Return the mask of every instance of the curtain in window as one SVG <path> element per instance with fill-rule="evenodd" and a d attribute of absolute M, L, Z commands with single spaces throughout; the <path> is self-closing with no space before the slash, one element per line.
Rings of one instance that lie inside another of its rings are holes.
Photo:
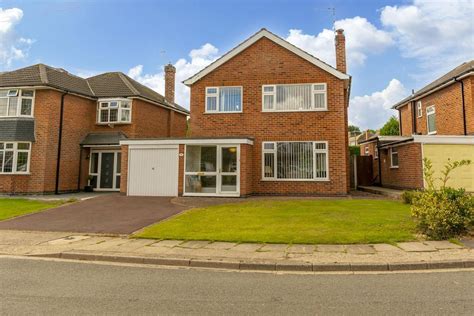
<path fill-rule="evenodd" d="M 303 85 L 284 85 L 276 86 L 276 110 L 311 110 L 311 99 L 312 95 L 311 90 L 311 85 L 307 84 Z"/>
<path fill-rule="evenodd" d="M 277 144 L 277 178 L 282 179 L 313 179 L 313 142 L 282 142 Z"/>
<path fill-rule="evenodd" d="M 219 111 L 224 112 L 241 111 L 242 98 L 241 91 L 241 87 L 221 87 L 219 90 Z M 208 108 L 209 106 L 209 98 L 208 100 Z"/>

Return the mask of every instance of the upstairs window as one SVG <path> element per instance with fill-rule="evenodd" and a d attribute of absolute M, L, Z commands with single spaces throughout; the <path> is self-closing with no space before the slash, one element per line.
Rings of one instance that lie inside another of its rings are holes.
<path fill-rule="evenodd" d="M 98 123 L 106 123 L 110 124 L 125 123 L 131 123 L 131 100 L 125 99 L 115 99 L 113 100 L 105 100 L 99 101 L 98 110 Z"/>
<path fill-rule="evenodd" d="M 417 101 L 416 106 L 417 104 L 417 116 L 418 118 L 422 117 L 423 112 L 422 109 L 422 103 L 421 101 Z"/>
<path fill-rule="evenodd" d="M 435 106 L 428 106 L 426 110 L 427 124 L 427 128 L 428 134 L 436 134 L 436 119 Z"/>
<path fill-rule="evenodd" d="M 206 87 L 206 113 L 219 113 L 223 112 L 232 113 L 236 113 L 242 112 L 242 87 Z"/>
<path fill-rule="evenodd" d="M 29 171 L 30 151 L 31 143 L 27 142 L 0 142 L 0 174 L 4 173 L 11 174 L 21 174 L 28 173 Z"/>
<path fill-rule="evenodd" d="M 22 89 L 7 89 L 3 90 L 0 90 L 0 117 L 31 117 L 33 114 L 34 94 L 34 90 Z"/>
<path fill-rule="evenodd" d="M 262 85 L 262 110 L 267 112 L 286 111 L 323 111 L 327 110 L 327 87 L 326 83 L 319 83 L 315 84 L 298 84 L 276 85 Z"/>

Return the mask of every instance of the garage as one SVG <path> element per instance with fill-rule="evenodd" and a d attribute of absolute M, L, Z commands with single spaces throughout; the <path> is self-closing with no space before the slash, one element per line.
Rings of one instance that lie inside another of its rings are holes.
<path fill-rule="evenodd" d="M 178 196 L 178 176 L 179 150 L 178 146 L 170 145 L 171 146 L 147 147 L 131 147 L 129 153 L 128 191 L 127 194 L 131 196 Z"/>

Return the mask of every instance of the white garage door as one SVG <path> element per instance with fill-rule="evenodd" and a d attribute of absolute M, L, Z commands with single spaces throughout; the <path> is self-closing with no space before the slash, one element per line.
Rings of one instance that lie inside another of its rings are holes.
<path fill-rule="evenodd" d="M 128 195 L 135 196 L 178 196 L 178 147 L 172 148 L 131 148 L 129 154 Z"/>

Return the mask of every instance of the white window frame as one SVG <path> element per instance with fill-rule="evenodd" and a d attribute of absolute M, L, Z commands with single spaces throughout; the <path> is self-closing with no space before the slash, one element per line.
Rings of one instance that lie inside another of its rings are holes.
<path fill-rule="evenodd" d="M 208 144 L 205 143 L 201 144 L 189 144 L 185 145 L 184 152 L 184 161 L 183 184 L 183 196 L 209 196 L 232 197 L 236 197 L 240 196 L 240 155 L 241 149 L 240 144 L 224 144 L 220 145 L 216 144 Z M 186 171 L 187 169 L 186 161 L 188 146 L 216 147 L 216 171 L 199 171 L 201 172 Z M 186 192 L 186 175 L 212 176 L 216 176 L 216 193 L 208 193 Z M 237 150 L 237 170 L 234 172 L 222 172 L 222 148 L 228 148 L 230 147 L 235 147 Z M 227 175 L 236 175 L 236 191 L 222 191 L 222 176 Z"/>
<path fill-rule="evenodd" d="M 368 156 L 369 154 L 369 146 L 367 145 L 366 144 L 364 152 L 365 156 Z"/>
<path fill-rule="evenodd" d="M 268 141 L 262 142 L 261 169 L 262 181 L 277 181 L 310 182 L 317 182 L 328 181 L 330 180 L 329 171 L 329 148 L 328 141 L 302 141 Z M 291 143 L 294 142 L 305 142 L 312 143 L 313 154 L 313 179 L 281 179 L 277 178 L 277 153 L 278 143 Z M 316 177 L 316 153 L 326 153 L 326 177 L 322 178 Z M 274 164 L 273 177 L 265 177 L 265 165 L 264 154 L 267 153 L 274 153 Z M 320 144 L 325 143 L 325 149 L 316 149 L 316 144 Z M 273 149 L 265 149 L 265 144 L 270 144 L 270 143 L 274 144 Z"/>
<path fill-rule="evenodd" d="M 7 99 L 7 108 L 6 115 L 0 115 L 0 118 L 23 117 L 32 117 L 34 116 L 35 94 L 35 89 L 31 89 L 25 88 L 26 89 L 14 88 L 8 88 L 4 89 L 0 89 L 0 90 L 4 90 L 8 91 L 6 96 L 0 96 L 0 98 L 5 99 L 3 98 Z M 21 114 L 22 100 L 25 99 L 30 99 L 32 104 L 31 105 L 31 114 L 29 115 L 25 115 Z M 18 99 L 16 114 L 11 116 L 8 115 L 10 104 L 10 98 L 14 98 L 12 97 L 17 97 Z M 23 96 L 23 91 L 31 91 L 33 92 L 33 96 Z M 13 92 L 11 91 L 16 91 L 16 93 L 12 94 L 9 92 Z"/>
<path fill-rule="evenodd" d="M 208 114 L 221 114 L 242 113 L 243 111 L 243 102 L 244 104 L 243 97 L 243 86 L 208 86 L 210 87 L 205 87 L 205 113 Z M 220 89 L 222 88 L 240 88 L 241 96 L 241 102 L 242 102 L 240 111 L 221 111 L 219 110 L 220 94 Z M 216 110 L 208 110 L 208 97 L 215 97 L 216 99 Z M 216 89 L 216 93 L 208 93 L 208 89 Z"/>
<path fill-rule="evenodd" d="M 99 99 L 97 103 L 97 107 L 96 120 L 97 124 L 101 125 L 118 124 L 131 124 L 132 120 L 132 116 L 133 100 L 126 98 L 112 98 L 110 99 Z M 116 109 L 110 107 L 111 102 L 118 102 L 117 111 L 118 111 L 117 116 L 117 121 L 112 121 L 114 122 L 109 121 L 105 122 L 101 121 L 101 110 L 108 109 L 109 113 L 109 120 L 110 118 L 110 109 Z M 129 120 L 125 121 L 122 121 L 122 110 L 129 110 Z M 126 102 L 130 104 L 129 108 L 122 108 L 122 102 Z M 104 104 L 106 103 L 109 105 L 106 107 L 102 107 L 102 104 Z"/>
<path fill-rule="evenodd" d="M 417 113 L 417 118 L 421 118 L 423 115 L 422 107 L 422 103 L 421 101 L 417 101 L 416 103 Z"/>
<path fill-rule="evenodd" d="M 396 169 L 399 168 L 399 160 L 398 149 L 395 149 L 395 152 L 393 151 L 394 147 L 391 147 L 390 150 L 390 168 Z M 397 156 L 397 165 L 394 165 L 393 162 L 393 154 L 396 154 Z"/>
<path fill-rule="evenodd" d="M 374 148 L 374 159 L 378 159 L 378 148 L 376 145 Z"/>
<path fill-rule="evenodd" d="M 431 105 L 426 108 L 426 115 L 427 133 L 428 135 L 432 135 L 437 133 L 436 122 L 436 114 L 435 105 Z M 434 131 L 430 131 L 429 128 L 429 116 L 430 116 L 433 115 L 435 116 L 435 129 Z"/>
<path fill-rule="evenodd" d="M 292 84 L 262 85 L 262 98 L 261 100 L 262 104 L 261 109 L 262 107 L 262 112 L 309 112 L 328 111 L 327 92 L 327 83 L 299 83 L 297 84 Z M 311 85 L 311 109 L 293 110 L 276 110 L 277 88 L 279 86 L 291 86 L 294 85 Z M 325 102 L 325 108 L 315 108 L 315 104 L 314 97 L 315 94 L 324 94 Z M 273 95 L 273 105 L 272 109 L 264 109 L 264 97 L 269 95 Z M 321 85 L 325 86 L 323 90 L 314 90 L 315 86 L 319 86 L 317 85 Z M 273 87 L 273 92 L 266 92 L 263 90 L 267 87 Z"/>
<path fill-rule="evenodd" d="M 31 151 L 32 143 L 30 142 L 18 142 L 4 141 L 0 141 L 0 143 L 4 143 L 4 148 L 0 150 L 0 152 L 3 152 L 2 161 L 0 170 L 0 174 L 9 175 L 15 174 L 20 175 L 30 174 Z M 18 153 L 20 152 L 27 152 L 28 154 L 27 167 L 26 171 L 17 171 L 18 163 Z M 12 172 L 4 172 L 3 170 L 5 163 L 5 151 L 13 151 L 13 155 Z M 29 145 L 28 149 L 18 149 L 18 145 L 19 143 L 24 144 L 22 143 L 29 144 Z M 13 148 L 9 149 L 5 149 L 7 144 L 13 144 Z"/>

